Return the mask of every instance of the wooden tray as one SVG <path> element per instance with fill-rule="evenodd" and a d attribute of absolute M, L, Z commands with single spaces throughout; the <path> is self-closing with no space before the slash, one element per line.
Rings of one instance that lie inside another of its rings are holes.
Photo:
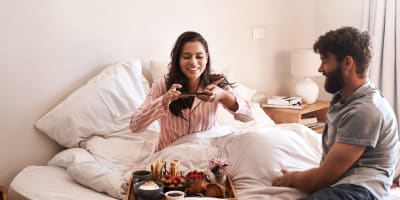
<path fill-rule="evenodd" d="M 224 198 L 224 200 L 238 200 L 236 192 L 234 189 L 231 178 L 228 175 L 226 180 L 225 185 L 229 195 L 228 197 Z M 134 190 L 132 188 L 132 182 L 130 178 L 126 199 L 125 197 L 125 200 L 137 200 L 135 199 Z"/>

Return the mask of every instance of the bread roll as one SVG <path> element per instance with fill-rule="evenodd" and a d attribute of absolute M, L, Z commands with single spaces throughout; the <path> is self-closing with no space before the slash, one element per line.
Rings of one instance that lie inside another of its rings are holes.
<path fill-rule="evenodd" d="M 225 198 L 225 186 L 222 185 L 217 183 L 210 183 L 206 185 L 205 196 L 210 197 L 221 198 Z"/>
<path fill-rule="evenodd" d="M 204 180 L 199 180 L 197 181 L 196 181 L 189 185 L 185 190 L 185 192 L 189 195 L 195 195 L 199 193 L 200 193 L 204 194 L 206 190 L 208 182 Z"/>

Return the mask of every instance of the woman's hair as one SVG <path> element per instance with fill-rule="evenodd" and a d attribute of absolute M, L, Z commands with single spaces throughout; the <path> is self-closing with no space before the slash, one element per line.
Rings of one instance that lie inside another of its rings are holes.
<path fill-rule="evenodd" d="M 196 32 L 188 31 L 181 34 L 178 38 L 171 52 L 170 57 L 171 55 L 170 70 L 165 79 L 166 83 L 167 91 L 173 84 L 177 83 L 182 85 L 181 91 L 188 91 L 188 80 L 180 68 L 180 58 L 182 54 L 184 44 L 188 42 L 194 42 L 198 41 L 202 44 L 207 56 L 206 68 L 200 77 L 200 83 L 199 87 L 203 87 L 208 85 L 222 78 L 224 79 L 217 85 L 222 88 L 234 85 L 228 82 L 224 75 L 220 74 L 211 74 L 211 66 L 210 55 L 207 42 L 202 35 Z M 174 115 L 183 117 L 182 110 L 187 108 L 191 108 L 195 97 L 189 97 L 187 98 L 180 98 L 170 103 L 169 108 Z"/>
<path fill-rule="evenodd" d="M 366 71 L 371 61 L 371 48 L 371 40 L 368 32 L 362 32 L 355 28 L 351 27 L 343 27 L 336 30 L 327 32 L 325 35 L 320 36 L 313 46 L 314 51 L 325 57 L 330 53 L 335 54 L 337 62 L 342 62 L 346 56 L 351 56 L 354 60 L 356 64 L 356 73 L 361 77 L 366 76 Z"/>

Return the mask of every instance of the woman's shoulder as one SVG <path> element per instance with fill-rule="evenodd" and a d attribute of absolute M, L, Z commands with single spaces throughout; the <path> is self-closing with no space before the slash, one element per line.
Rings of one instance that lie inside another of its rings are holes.
<path fill-rule="evenodd" d="M 164 92 L 166 91 L 166 85 L 165 80 L 161 79 L 157 79 L 159 80 L 154 80 L 152 84 L 152 90 L 155 90 L 160 91 L 160 90 Z"/>

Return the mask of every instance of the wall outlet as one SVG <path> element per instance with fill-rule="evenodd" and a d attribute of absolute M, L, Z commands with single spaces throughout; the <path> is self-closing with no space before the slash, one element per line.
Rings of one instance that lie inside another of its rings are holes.
<path fill-rule="evenodd" d="M 260 40 L 264 39 L 265 35 L 265 28 L 263 27 L 254 27 L 253 30 L 253 40 Z"/>

